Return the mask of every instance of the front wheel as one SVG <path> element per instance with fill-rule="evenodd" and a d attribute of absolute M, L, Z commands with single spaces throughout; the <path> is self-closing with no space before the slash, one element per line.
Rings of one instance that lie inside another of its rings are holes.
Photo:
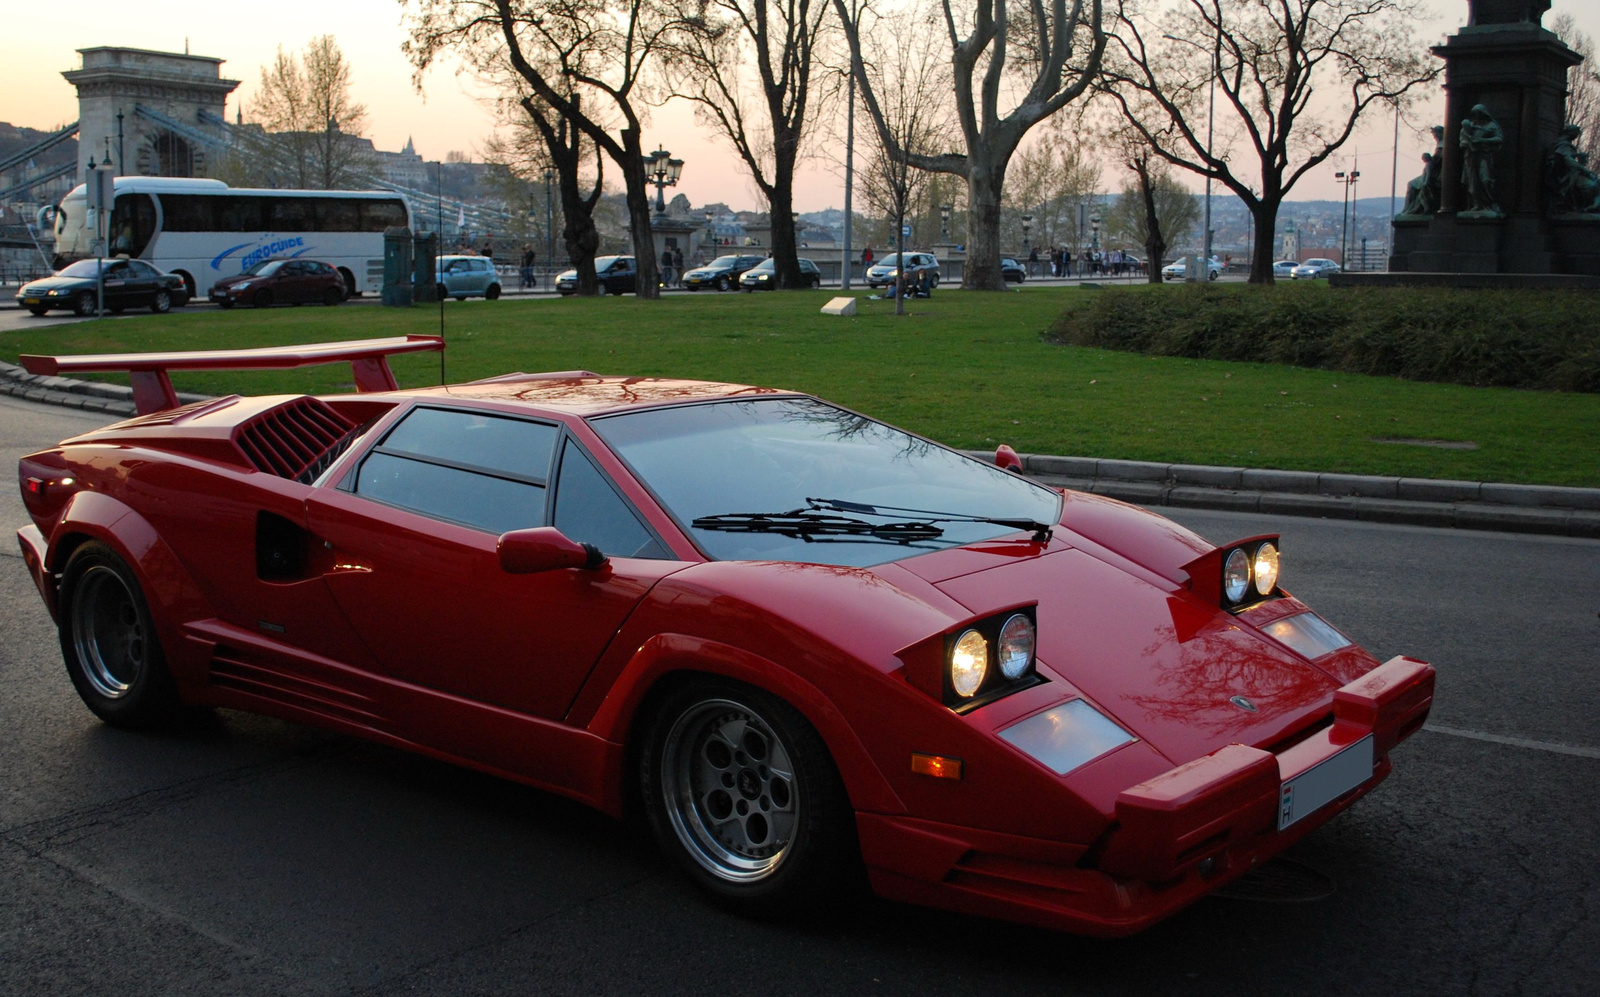
<path fill-rule="evenodd" d="M 324 292 L 323 299 L 323 303 L 327 306 L 335 306 L 339 304 L 344 300 L 344 296 L 340 288 L 330 287 Z"/>
<path fill-rule="evenodd" d="M 43 307 L 29 307 L 28 311 L 35 316 L 43 316 L 47 314 L 49 308 Z"/>
<path fill-rule="evenodd" d="M 252 303 L 253 307 L 258 308 L 262 308 L 269 307 L 273 302 L 273 296 L 271 291 L 263 290 L 256 293 L 253 298 Z"/>
<path fill-rule="evenodd" d="M 820 277 L 813 277 L 810 282 L 810 288 L 813 290 L 817 290 L 821 288 L 822 284 Z"/>
<path fill-rule="evenodd" d="M 132 569 L 111 547 L 95 540 L 81 545 L 68 561 L 61 588 L 59 636 L 64 658 L 72 682 L 86 705 L 105 722 L 126 727 L 148 727 L 175 717 L 181 703 L 166 665 L 149 610 Z"/>
<path fill-rule="evenodd" d="M 727 276 L 722 276 L 717 279 L 715 286 L 717 290 L 721 292 L 725 292 L 729 290 L 731 286 L 731 282 Z"/>
<path fill-rule="evenodd" d="M 170 312 L 173 306 L 173 301 L 171 293 L 165 290 L 162 290 L 157 292 L 150 306 L 153 313 L 160 314 L 164 314 Z"/>
<path fill-rule="evenodd" d="M 855 883 L 859 862 L 849 801 L 820 734 L 790 705 L 757 689 L 733 682 L 709 681 L 684 688 L 669 696 L 654 716 L 641 756 L 640 783 L 645 813 L 660 845 L 693 881 L 738 912 L 755 916 L 781 916 L 815 910 Z"/>
<path fill-rule="evenodd" d="M 96 299 L 93 293 L 83 292 L 77 296 L 74 302 L 74 313 L 81 317 L 93 316 L 96 311 Z"/>

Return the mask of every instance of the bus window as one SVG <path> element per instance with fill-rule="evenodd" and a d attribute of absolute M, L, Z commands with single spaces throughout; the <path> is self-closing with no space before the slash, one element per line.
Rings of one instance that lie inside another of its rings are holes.
<path fill-rule="evenodd" d="M 225 196 L 216 198 L 214 221 L 215 231 L 245 233 L 266 231 L 270 228 L 267 222 L 269 199 L 257 196 Z"/>
<path fill-rule="evenodd" d="M 320 230 L 326 232 L 355 232 L 361 230 L 360 201 L 348 198 L 319 198 L 316 202 L 320 223 Z"/>
<path fill-rule="evenodd" d="M 382 201 L 362 201 L 363 230 L 370 232 L 381 232 L 390 227 L 402 227 L 408 224 L 404 203 L 398 200 L 386 200 Z"/>
<path fill-rule="evenodd" d="M 163 213 L 163 230 L 170 232 L 201 232 L 214 230 L 212 207 L 216 199 L 208 196 L 185 194 L 162 193 L 160 197 Z"/>
<path fill-rule="evenodd" d="M 118 255 L 140 256 L 154 234 L 155 226 L 155 208 L 152 198 L 146 194 L 124 194 L 116 198 L 110 225 L 110 254 Z"/>
<path fill-rule="evenodd" d="M 267 230 L 281 233 L 317 231 L 319 229 L 316 208 L 318 199 L 287 196 L 270 199 L 270 217 Z"/>

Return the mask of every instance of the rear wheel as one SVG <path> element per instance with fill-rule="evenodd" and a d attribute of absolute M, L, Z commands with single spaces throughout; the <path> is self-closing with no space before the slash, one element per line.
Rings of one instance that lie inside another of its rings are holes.
<path fill-rule="evenodd" d="M 707 681 L 683 688 L 669 696 L 655 715 L 641 753 L 640 783 L 645 813 L 659 844 L 692 880 L 727 905 L 747 915 L 776 916 L 812 911 L 853 885 L 860 861 L 848 799 L 820 734 L 790 705 L 755 688 L 727 681 Z"/>
<path fill-rule="evenodd" d="M 173 306 L 173 302 L 171 293 L 164 289 L 157 291 L 150 306 L 153 313 L 160 314 L 169 313 Z"/>
<path fill-rule="evenodd" d="M 132 569 L 110 546 L 91 540 L 74 552 L 62 577 L 59 632 L 63 655 L 71 680 L 86 705 L 105 722 L 128 727 L 148 727 L 175 717 L 181 703 L 166 665 L 148 608 Z"/>
<path fill-rule="evenodd" d="M 270 306 L 273 302 L 273 296 L 271 292 L 267 290 L 261 290 L 255 294 L 252 300 L 253 307 L 258 308 L 264 308 Z"/>
<path fill-rule="evenodd" d="M 500 284 L 492 284 L 486 289 L 485 296 L 487 300 L 495 300 L 500 298 L 502 289 Z"/>

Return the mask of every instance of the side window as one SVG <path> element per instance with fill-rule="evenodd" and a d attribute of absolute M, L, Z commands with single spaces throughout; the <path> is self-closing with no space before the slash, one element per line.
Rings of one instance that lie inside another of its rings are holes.
<path fill-rule="evenodd" d="M 569 441 L 564 445 L 553 523 L 569 539 L 593 544 L 608 556 L 670 559 L 671 555 L 646 528 L 601 472 L 578 446 Z"/>
<path fill-rule="evenodd" d="M 365 458 L 357 478 L 355 492 L 369 498 L 494 533 L 545 524 L 547 477 L 558 431 L 555 426 L 476 412 L 420 408 L 409 415 Z"/>

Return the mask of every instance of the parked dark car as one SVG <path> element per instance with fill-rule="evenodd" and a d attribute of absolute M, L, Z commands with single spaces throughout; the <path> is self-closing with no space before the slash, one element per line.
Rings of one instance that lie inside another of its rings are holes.
<path fill-rule="evenodd" d="M 935 255 L 924 252 L 908 251 L 903 254 L 891 254 L 867 270 L 867 284 L 873 288 L 889 287 L 895 283 L 900 264 L 900 257 L 904 255 L 906 270 L 906 284 L 914 288 L 925 278 L 929 288 L 937 288 L 940 278 L 939 265 Z"/>
<path fill-rule="evenodd" d="M 690 270 L 683 276 L 683 285 L 691 292 L 710 287 L 720 291 L 729 290 L 737 284 L 744 273 L 762 263 L 766 257 L 759 255 L 725 255 L 717 258 L 710 263 Z"/>
<path fill-rule="evenodd" d="M 75 262 L 48 277 L 25 284 L 16 295 L 19 305 L 40 316 L 51 310 L 70 310 L 81 316 L 91 316 L 97 312 L 96 292 L 100 265 L 104 263 L 104 302 L 106 310 L 117 314 L 132 306 L 146 306 L 158 314 L 186 304 L 190 297 L 181 276 L 163 273 L 143 260 L 111 259 L 100 261 L 90 259 Z"/>
<path fill-rule="evenodd" d="M 298 259 L 270 259 L 257 262 L 237 275 L 219 280 L 213 284 L 209 294 L 210 300 L 226 310 L 242 302 L 259 308 L 282 303 L 296 304 L 318 302 L 331 306 L 346 300 L 347 288 L 342 276 L 333 265 L 317 261 Z"/>
<path fill-rule="evenodd" d="M 775 260 L 768 258 L 745 272 L 740 279 L 740 287 L 747 292 L 757 290 L 771 290 L 777 287 Z M 807 258 L 800 258 L 799 262 L 802 278 L 807 286 L 813 289 L 820 288 L 822 281 L 821 272 L 814 262 Z"/>
<path fill-rule="evenodd" d="M 1000 263 L 1002 277 L 1006 282 L 1021 283 L 1026 280 L 1026 270 L 1022 264 L 1012 258 L 1001 258 Z"/>
<path fill-rule="evenodd" d="M 631 256 L 603 256 L 595 259 L 594 264 L 601 292 L 616 295 L 635 292 L 637 283 L 637 271 L 635 258 Z M 560 295 L 569 296 L 577 293 L 577 271 L 573 269 L 562 272 L 557 278 L 555 288 Z"/>

